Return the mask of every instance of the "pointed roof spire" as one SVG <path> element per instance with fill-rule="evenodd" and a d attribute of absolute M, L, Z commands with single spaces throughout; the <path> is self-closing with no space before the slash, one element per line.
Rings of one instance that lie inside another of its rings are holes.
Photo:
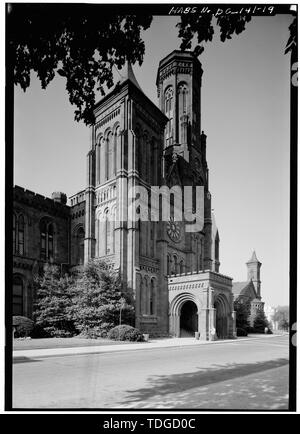
<path fill-rule="evenodd" d="M 128 80 L 132 82 L 139 90 L 142 90 L 135 76 L 131 63 L 127 60 L 125 64 L 121 70 L 119 72 L 121 78 L 119 83 L 122 84 L 126 81 Z"/>
<path fill-rule="evenodd" d="M 254 250 L 252 254 L 252 256 L 248 262 L 246 263 L 251 263 L 255 262 L 257 263 L 259 262 L 257 258 L 255 250 Z"/>

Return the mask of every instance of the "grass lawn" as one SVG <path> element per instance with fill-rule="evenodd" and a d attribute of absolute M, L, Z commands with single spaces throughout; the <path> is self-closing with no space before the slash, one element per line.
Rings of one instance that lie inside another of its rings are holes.
<path fill-rule="evenodd" d="M 31 339 L 15 339 L 13 343 L 13 350 L 26 350 L 37 349 L 60 348 L 84 347 L 89 346 L 114 345 L 127 344 L 132 342 L 126 341 L 115 341 L 107 339 L 91 339 L 75 337 L 70 338 L 53 338 Z"/>

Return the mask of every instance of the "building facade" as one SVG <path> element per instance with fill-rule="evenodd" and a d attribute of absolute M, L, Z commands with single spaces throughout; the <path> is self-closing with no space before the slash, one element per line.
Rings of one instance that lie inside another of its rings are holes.
<path fill-rule="evenodd" d="M 64 193 L 54 193 L 51 200 L 18 187 L 14 188 L 14 314 L 32 315 L 32 279 L 45 262 L 57 263 L 64 269 L 74 269 L 94 258 L 105 260 L 110 267 L 120 271 L 122 278 L 134 295 L 136 312 L 136 327 L 151 335 L 191 336 L 198 331 L 202 340 L 235 337 L 235 316 L 233 305 L 232 278 L 219 273 L 219 234 L 211 208 L 211 195 L 209 191 L 209 173 L 206 158 L 206 136 L 201 128 L 201 88 L 202 70 L 201 63 L 192 53 L 174 50 L 160 62 L 156 80 L 159 102 L 159 108 L 146 96 L 140 87 L 129 63 L 121 72 L 121 81 L 94 107 L 95 123 L 91 128 L 90 149 L 87 156 L 87 177 L 86 188 L 70 198 L 68 206 Z M 259 269 L 250 263 L 248 273 L 259 273 L 251 277 L 257 296 L 260 297 Z M 193 226 L 199 215 L 201 223 L 198 229 Z M 185 214 L 187 207 L 189 218 Z"/>
<path fill-rule="evenodd" d="M 246 263 L 247 269 L 247 281 L 241 282 L 233 282 L 233 290 L 234 300 L 243 303 L 250 303 L 250 314 L 249 318 L 250 326 L 252 326 L 255 318 L 258 312 L 264 311 L 264 303 L 261 296 L 261 283 L 260 276 L 261 262 L 258 261 L 255 251 L 254 250 L 250 260 Z"/>

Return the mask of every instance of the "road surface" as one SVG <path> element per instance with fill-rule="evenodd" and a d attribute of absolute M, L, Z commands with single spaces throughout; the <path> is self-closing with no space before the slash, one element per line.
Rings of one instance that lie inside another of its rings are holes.
<path fill-rule="evenodd" d="M 262 336 L 256 339 L 177 348 L 166 348 L 119 352 L 113 353 L 64 356 L 16 361 L 13 366 L 13 408 L 18 409 L 24 408 L 39 409 L 177 409 L 188 409 L 279 410 L 288 408 L 288 336 Z"/>

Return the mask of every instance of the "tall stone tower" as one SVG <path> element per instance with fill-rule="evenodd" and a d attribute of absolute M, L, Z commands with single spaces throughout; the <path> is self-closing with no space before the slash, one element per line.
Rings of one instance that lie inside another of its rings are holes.
<path fill-rule="evenodd" d="M 211 196 L 209 190 L 209 183 L 208 168 L 206 158 L 206 136 L 201 129 L 201 93 L 202 67 L 200 62 L 191 52 L 175 50 L 160 61 L 156 80 L 160 109 L 167 116 L 168 120 L 164 135 L 164 148 L 163 171 L 165 183 L 170 187 L 175 185 L 196 187 L 197 186 L 204 186 L 204 227 L 201 232 L 185 236 L 184 243 L 173 239 L 169 240 L 169 250 L 171 266 L 171 274 L 177 273 L 179 267 L 174 262 L 179 263 L 183 261 L 185 271 L 211 270 L 218 271 L 219 267 L 219 258 L 213 258 L 212 246 L 218 243 L 218 237 L 213 240 L 211 205 Z M 178 223 L 177 232 L 183 232 Z M 214 250 L 218 255 L 218 246 Z"/>
<path fill-rule="evenodd" d="M 149 98 L 142 91 L 134 75 L 131 65 L 128 63 L 120 73 L 121 79 L 110 93 L 97 103 L 94 110 L 96 121 L 91 128 L 91 144 L 87 159 L 88 167 L 87 186 L 85 191 L 86 201 L 86 211 L 85 262 L 92 258 L 101 258 L 113 268 L 119 270 L 123 280 L 133 292 L 136 304 L 136 326 L 152 335 L 168 333 L 168 291 L 166 275 L 164 246 L 160 236 L 160 222 L 147 220 L 148 205 L 144 206 L 142 220 L 138 219 L 138 206 L 132 204 L 135 197 L 131 195 L 134 188 L 143 187 L 149 194 L 151 185 L 162 185 L 163 134 L 167 118 Z"/>
<path fill-rule="evenodd" d="M 248 281 L 252 280 L 253 284 L 254 284 L 258 299 L 261 300 L 261 285 L 260 274 L 261 262 L 258 261 L 255 251 L 254 250 L 251 259 L 246 263 L 248 272 L 247 277 Z"/>

